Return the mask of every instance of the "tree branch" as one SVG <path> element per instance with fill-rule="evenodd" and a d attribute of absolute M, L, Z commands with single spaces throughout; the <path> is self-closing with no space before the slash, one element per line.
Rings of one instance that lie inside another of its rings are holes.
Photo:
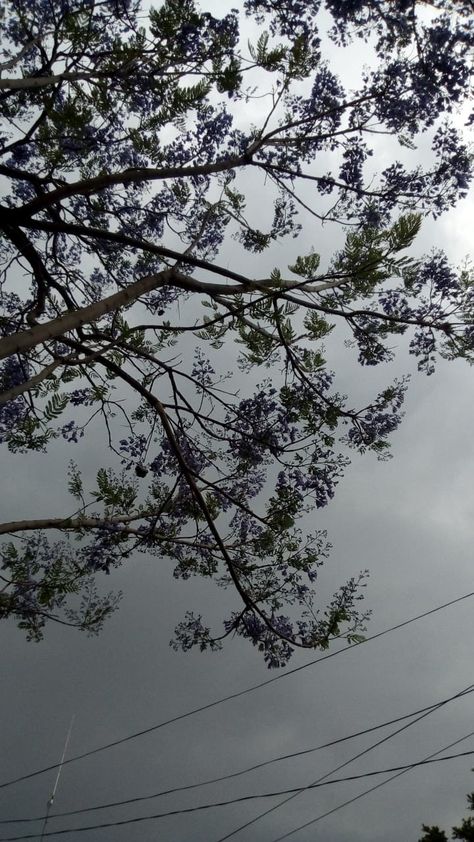
<path fill-rule="evenodd" d="M 48 207 L 72 196 L 94 194 L 113 186 L 140 183 L 177 178 L 188 178 L 203 175 L 210 175 L 221 172 L 226 172 L 234 168 L 248 165 L 252 163 L 248 153 L 207 164 L 179 167 L 165 167 L 160 169 L 146 168 L 137 168 L 125 170 L 119 173 L 105 174 L 67 184 L 29 202 L 17 210 L 9 209 L 16 222 L 31 216 Z"/>
<path fill-rule="evenodd" d="M 3 338 L 0 342 L 0 359 L 22 352 L 46 341 L 57 338 L 72 330 L 77 329 L 96 320 L 102 316 L 128 304 L 148 292 L 168 283 L 175 274 L 174 269 L 167 269 L 157 274 L 146 276 L 128 287 L 106 298 L 85 307 L 70 311 L 44 324 L 39 324 L 28 330 Z"/>

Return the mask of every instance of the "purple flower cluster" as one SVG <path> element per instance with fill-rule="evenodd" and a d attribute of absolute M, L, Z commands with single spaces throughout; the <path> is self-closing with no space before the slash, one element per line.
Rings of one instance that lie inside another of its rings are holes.
<path fill-rule="evenodd" d="M 375 366 L 390 361 L 394 355 L 393 350 L 384 345 L 381 339 L 383 336 L 383 328 L 375 317 L 365 315 L 357 317 L 357 322 L 354 318 L 353 331 L 354 342 L 357 343 L 359 353 L 358 360 L 361 365 L 368 366 Z"/>
<path fill-rule="evenodd" d="M 449 264 L 446 255 L 440 251 L 436 251 L 426 258 L 418 269 L 418 282 L 420 285 L 420 290 L 424 285 L 431 294 L 435 293 L 442 298 L 452 301 L 457 299 L 461 294 L 461 289 L 458 276 Z"/>
<path fill-rule="evenodd" d="M 305 498 L 309 494 L 314 501 L 316 508 L 321 508 L 326 506 L 334 496 L 337 483 L 348 463 L 347 459 L 341 455 L 337 456 L 330 450 L 320 447 L 315 443 L 311 456 L 310 462 L 305 472 L 295 466 L 287 472 L 284 481 L 290 485 L 293 490 L 299 490 Z"/>
<path fill-rule="evenodd" d="M 343 163 L 340 169 L 339 176 L 341 180 L 350 186 L 357 189 L 362 189 L 364 185 L 363 172 L 363 167 L 367 158 L 373 154 L 373 150 L 368 149 L 367 146 L 356 140 L 352 140 L 347 143 L 346 148 L 343 153 Z"/>
<path fill-rule="evenodd" d="M 265 15 L 271 15 L 268 24 L 272 35 L 281 35 L 290 39 L 299 38 L 305 38 L 315 50 L 319 45 L 319 39 L 315 19 L 321 5 L 320 0 L 312 0 L 308 2 L 301 0 L 288 0 L 284 3 L 276 3 L 272 0 L 245 0 L 244 7 L 247 15 L 255 18 L 258 23 L 265 23 Z"/>
<path fill-rule="evenodd" d="M 196 616 L 191 612 L 186 612 L 185 619 L 175 628 L 175 637 L 169 644 L 177 651 L 188 651 L 196 646 L 202 651 L 209 649 L 212 651 L 218 651 L 221 647 L 220 642 L 211 638 L 210 629 L 203 624 L 201 615 Z"/>
<path fill-rule="evenodd" d="M 403 416 L 401 410 L 408 384 L 408 377 L 401 380 L 396 380 L 393 385 L 380 394 L 376 400 L 363 413 L 359 413 L 355 416 L 350 430 L 345 439 L 350 446 L 356 448 L 363 453 L 367 448 L 371 448 L 383 459 L 388 444 L 386 440 L 397 428 Z"/>
<path fill-rule="evenodd" d="M 110 574 L 110 568 L 118 566 L 122 561 L 127 549 L 124 545 L 119 523 L 110 523 L 105 525 L 99 530 L 97 530 L 90 542 L 79 549 L 78 554 L 82 563 L 86 565 L 91 574 L 100 571 Z"/>
<path fill-rule="evenodd" d="M 203 354 L 201 350 L 198 348 L 195 350 L 193 364 L 191 371 L 191 375 L 198 386 L 205 387 L 212 387 L 213 379 L 216 373 L 214 368 L 211 363 Z"/>
<path fill-rule="evenodd" d="M 110 593 L 102 597 L 98 595 L 94 582 L 87 569 L 79 572 L 77 547 L 72 551 L 68 540 L 52 543 L 43 535 L 26 538 L 20 545 L 10 541 L 0 549 L 0 565 L 10 580 L 10 586 L 6 594 L 7 598 L 0 602 L 0 617 L 16 616 L 20 628 L 24 629 L 29 640 L 40 641 L 47 616 L 63 611 L 68 621 L 92 634 L 99 631 L 106 616 L 116 608 L 120 595 L 115 596 Z M 67 606 L 69 598 L 80 592 L 82 596 L 79 610 Z"/>
<path fill-rule="evenodd" d="M 240 636 L 248 640 L 263 654 L 264 660 L 269 668 L 278 668 L 284 666 L 293 653 L 293 647 L 290 642 L 294 635 L 294 628 L 288 617 L 282 615 L 274 617 L 269 622 L 270 628 L 255 611 L 248 610 L 243 615 L 235 614 L 223 624 L 227 633 L 234 631 Z M 290 640 L 286 640 L 278 635 L 288 636 Z"/>
<path fill-rule="evenodd" d="M 435 335 L 432 329 L 416 329 L 413 339 L 410 342 L 409 350 L 411 354 L 418 357 L 418 370 L 428 375 L 433 374 L 435 370 L 437 343 Z"/>
<path fill-rule="evenodd" d="M 28 406 L 23 397 L 20 396 L 15 399 L 0 405 L 0 442 L 4 442 L 8 440 L 9 436 L 15 429 L 26 417 L 28 413 Z M 27 363 L 16 356 L 12 356 L 7 358 L 4 362 L 0 364 L 0 394 L 10 389 L 27 381 L 29 376 L 29 367 Z"/>
<path fill-rule="evenodd" d="M 119 440 L 119 446 L 120 452 L 126 455 L 125 461 L 131 466 L 132 462 L 137 462 L 141 463 L 147 446 L 147 437 L 142 433 L 133 433 L 129 437 Z"/>
<path fill-rule="evenodd" d="M 29 376 L 29 367 L 27 362 L 17 356 L 9 356 L 4 362 L 0 364 L 0 387 L 1 391 L 6 391 L 27 381 Z"/>
<path fill-rule="evenodd" d="M 4 317 L 0 319 L 0 336 L 8 336 L 15 332 L 17 328 L 17 322 L 24 305 L 19 296 L 15 293 L 0 289 L 0 307 Z"/>
<path fill-rule="evenodd" d="M 231 498 L 229 498 L 222 494 L 220 496 L 220 502 L 222 510 L 227 510 L 232 506 L 231 499 L 238 500 L 244 500 L 248 502 L 259 495 L 265 485 L 267 478 L 266 469 L 253 465 L 251 470 L 244 470 L 241 475 L 236 477 L 232 476 L 232 479 L 226 483 L 226 489 Z"/>
<path fill-rule="evenodd" d="M 378 302 L 381 306 L 384 313 L 397 320 L 401 320 L 397 327 L 397 333 L 405 332 L 408 326 L 403 324 L 403 319 L 412 319 L 413 312 L 408 301 L 405 290 L 395 289 L 389 289 L 385 288 L 379 293 Z"/>
<path fill-rule="evenodd" d="M 69 443 L 78 443 L 79 439 L 84 437 L 84 429 L 78 426 L 74 420 L 70 420 L 60 428 L 60 433 L 63 438 Z"/>
<path fill-rule="evenodd" d="M 433 180 L 434 187 L 442 188 L 443 195 L 438 198 L 437 208 L 440 212 L 454 203 L 456 199 L 464 197 L 467 193 L 473 177 L 473 170 L 472 157 L 460 133 L 450 123 L 443 123 L 436 131 L 433 138 L 432 147 L 438 161 L 438 166 L 434 173 Z"/>
<path fill-rule="evenodd" d="M 251 398 L 245 399 L 240 402 L 236 410 L 228 415 L 227 420 L 232 426 L 232 431 L 228 438 L 230 452 L 243 462 L 251 466 L 255 466 L 266 460 L 269 454 L 274 456 L 280 453 L 286 442 L 291 441 L 292 429 L 288 422 L 288 416 L 286 411 L 276 399 L 276 389 L 266 391 L 262 389 Z"/>
<path fill-rule="evenodd" d="M 163 438 L 160 444 L 160 450 L 150 463 L 150 468 L 157 477 L 164 475 L 175 477 L 180 475 L 182 471 L 176 454 L 174 449 L 167 438 Z M 208 464 L 208 460 L 203 449 L 196 446 L 195 442 L 185 434 L 180 434 L 176 436 L 176 443 L 188 469 L 196 475 L 200 474 Z M 187 487 L 186 483 L 183 483 L 183 492 Z"/>
<path fill-rule="evenodd" d="M 89 406 L 93 404 L 96 400 L 96 396 L 93 389 L 89 388 L 85 388 L 81 389 L 72 390 L 69 394 L 69 399 L 70 403 L 74 406 L 81 406 L 79 405 Z"/>

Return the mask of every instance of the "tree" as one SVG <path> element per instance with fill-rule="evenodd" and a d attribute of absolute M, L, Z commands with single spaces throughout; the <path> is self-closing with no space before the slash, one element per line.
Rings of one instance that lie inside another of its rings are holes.
<path fill-rule="evenodd" d="M 448 837 L 444 831 L 440 830 L 438 826 L 432 826 L 422 825 L 422 829 L 424 833 L 424 836 L 420 838 L 420 842 L 447 842 Z"/>
<path fill-rule="evenodd" d="M 474 823 L 473 818 L 469 817 L 463 819 L 459 827 L 453 827 L 451 837 L 453 839 L 465 840 L 465 842 L 472 842 L 474 839 Z M 447 834 L 436 826 L 421 825 L 424 833 L 423 837 L 420 838 L 419 842 L 447 842 L 448 838 Z M 467 797 L 469 808 L 472 812 L 474 809 L 474 793 L 470 793 Z"/>
<path fill-rule="evenodd" d="M 330 547 L 323 531 L 303 535 L 299 523 L 302 514 L 329 503 L 352 449 L 386 458 L 389 437 L 399 423 L 407 380 L 394 381 L 361 409 L 337 391 L 322 343 L 338 323 L 366 367 L 390 362 L 395 338 L 407 335 L 420 370 L 431 373 L 437 356 L 473 358 L 472 274 L 452 269 L 440 250 L 418 260 L 407 253 L 426 214 L 440 215 L 468 192 L 471 157 L 451 117 L 468 98 L 472 3 L 441 0 L 431 3 L 402 0 L 246 0 L 218 19 L 189 0 L 168 0 L 150 11 L 137 0 L 30 0 L 11 0 L 0 21 L 4 48 L 0 94 L 3 122 L 1 175 L 6 189 L 0 211 L 3 314 L 0 321 L 0 437 L 11 452 L 48 451 L 64 438 L 79 454 L 90 430 L 101 424 L 115 467 L 100 467 L 93 485 L 71 461 L 68 487 L 75 500 L 76 514 L 3 523 L 3 568 L 0 613 L 15 617 L 31 638 L 39 638 L 47 618 L 95 631 L 116 603 L 113 596 L 97 596 L 94 581 L 136 551 L 172 558 L 176 577 L 204 576 L 236 591 L 240 604 L 217 636 L 193 612 L 178 626 L 175 646 L 219 648 L 224 637 L 236 633 L 256 644 L 271 667 L 284 664 L 295 647 L 326 647 L 334 636 L 357 642 L 368 615 L 358 609 L 366 572 L 345 582 L 325 609 L 314 606 L 317 575 Z M 302 226 L 341 225 L 346 241 L 324 266 L 315 250 L 260 276 L 245 272 L 245 253 L 257 257 L 282 239 L 298 237 Z M 374 63 L 348 91 L 332 71 L 323 50 L 343 50 L 353 39 L 374 49 Z M 377 174 L 370 162 L 380 134 L 391 137 L 394 162 Z M 433 156 L 426 167 L 410 160 L 422 135 L 430 139 Z M 248 174 L 266 197 L 256 225 Z M 220 349 L 235 354 L 236 377 L 222 369 Z M 219 257 L 229 237 L 236 241 L 230 266 Z M 253 21 L 253 44 L 239 36 L 245 17 Z M 70 606 L 75 594 L 83 596 L 79 610 Z"/>

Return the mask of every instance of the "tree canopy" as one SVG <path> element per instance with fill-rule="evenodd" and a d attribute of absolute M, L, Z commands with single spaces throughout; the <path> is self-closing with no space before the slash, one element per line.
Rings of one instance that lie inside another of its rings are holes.
<path fill-rule="evenodd" d="M 175 646 L 219 649 L 225 636 L 239 634 L 258 646 L 270 667 L 283 665 L 296 647 L 325 648 L 335 636 L 358 641 L 368 615 L 358 607 L 367 572 L 355 573 L 324 607 L 317 604 L 318 572 L 330 549 L 324 530 L 306 534 L 299 522 L 305 513 L 328 505 L 353 449 L 386 458 L 390 435 L 400 423 L 407 378 L 392 381 L 363 408 L 339 391 L 324 348 L 336 324 L 362 367 L 388 364 L 403 341 L 424 373 L 432 374 L 437 357 L 472 359 L 474 347 L 472 272 L 452 267 L 440 249 L 416 259 L 409 251 L 425 215 L 439 216 L 467 194 L 473 162 L 458 124 L 470 91 L 471 2 L 398 0 L 241 0 L 218 17 L 191 0 L 167 0 L 154 8 L 135 0 L 29 0 L 9 0 L 1 18 L 0 107 L 1 111 L 0 442 L 13 453 L 52 452 L 60 440 L 70 443 L 71 459 L 63 473 L 73 500 L 65 512 L 2 524 L 0 616 L 15 617 L 31 639 L 39 639 L 48 618 L 95 632 L 117 603 L 116 596 L 98 594 L 95 582 L 136 551 L 172 559 L 176 578 L 206 577 L 235 590 L 240 603 L 216 633 L 193 611 L 176 628 Z M 260 275 L 247 272 L 245 266 L 272 260 L 275 244 L 292 240 L 314 229 L 314 250 Z M 100 426 L 115 468 L 106 463 L 93 479 L 80 471 L 81 449 Z M 330 64 L 354 43 L 362 45 L 365 65 L 346 87 Z M 325 226 L 340 225 L 345 237 L 331 259 L 321 258 L 316 250 Z M 392 163 L 378 168 L 376 151 L 386 142 Z"/>
<path fill-rule="evenodd" d="M 452 828 L 451 838 L 456 839 L 465 840 L 465 842 L 472 842 L 474 839 L 474 821 L 472 817 L 462 818 L 461 824 Z M 422 825 L 423 835 L 418 842 L 448 842 L 448 837 L 445 831 L 436 826 Z M 468 806 L 470 811 L 474 811 L 474 792 L 467 795 Z"/>

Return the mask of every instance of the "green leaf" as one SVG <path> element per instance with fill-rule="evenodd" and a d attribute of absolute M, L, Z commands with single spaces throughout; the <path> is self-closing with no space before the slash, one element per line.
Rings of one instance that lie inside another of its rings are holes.
<path fill-rule="evenodd" d="M 394 252 L 408 248 L 412 243 L 419 232 L 421 227 L 422 218 L 421 214 L 411 213 L 399 218 L 390 229 L 389 234 L 389 242 Z"/>
<path fill-rule="evenodd" d="M 287 267 L 293 273 L 308 280 L 313 278 L 317 271 L 320 263 L 320 255 L 313 252 L 306 256 L 299 256 L 294 264 Z"/>
<path fill-rule="evenodd" d="M 319 340 L 326 336 L 334 329 L 335 325 L 333 324 L 329 324 L 324 318 L 314 311 L 309 311 L 304 318 L 304 326 L 310 339 Z"/>
<path fill-rule="evenodd" d="M 98 491 L 91 494 L 99 501 L 103 501 L 106 506 L 123 511 L 127 512 L 131 510 L 135 502 L 137 495 L 137 487 L 135 482 L 128 481 L 123 473 L 117 477 L 111 469 L 100 468 L 97 473 L 96 479 Z"/>
<path fill-rule="evenodd" d="M 71 460 L 68 471 L 68 492 L 77 499 L 83 502 L 83 487 L 81 474 L 76 464 Z"/>
<path fill-rule="evenodd" d="M 47 403 L 44 410 L 44 419 L 47 421 L 52 421 L 60 416 L 66 407 L 69 401 L 69 397 L 65 394 L 55 393 Z"/>

